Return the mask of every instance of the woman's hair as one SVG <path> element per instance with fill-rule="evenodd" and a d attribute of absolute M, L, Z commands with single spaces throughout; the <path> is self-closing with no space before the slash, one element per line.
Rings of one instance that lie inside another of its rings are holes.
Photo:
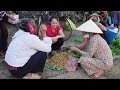
<path fill-rule="evenodd" d="M 52 16 L 49 21 L 50 21 L 50 24 L 52 20 L 55 19 L 58 21 L 58 17 L 54 16 Z"/>
<path fill-rule="evenodd" d="M 27 25 L 28 23 L 32 25 L 33 28 L 35 28 L 35 22 L 33 22 L 33 20 L 29 18 L 25 18 L 27 19 L 23 19 L 20 21 L 21 22 L 17 24 L 17 28 L 21 29 L 26 32 L 30 32 L 30 31 Z"/>

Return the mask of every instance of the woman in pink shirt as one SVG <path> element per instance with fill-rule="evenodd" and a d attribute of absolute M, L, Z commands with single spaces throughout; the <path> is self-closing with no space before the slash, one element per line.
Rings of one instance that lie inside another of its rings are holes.
<path fill-rule="evenodd" d="M 56 17 L 51 17 L 50 20 L 50 25 L 46 25 L 47 31 L 46 32 L 47 36 L 52 38 L 52 42 L 53 42 L 52 46 L 52 50 L 56 50 L 54 51 L 61 49 L 59 48 L 63 45 L 64 41 L 63 39 L 65 36 L 62 30 L 62 29 L 58 24 L 58 18 Z"/>

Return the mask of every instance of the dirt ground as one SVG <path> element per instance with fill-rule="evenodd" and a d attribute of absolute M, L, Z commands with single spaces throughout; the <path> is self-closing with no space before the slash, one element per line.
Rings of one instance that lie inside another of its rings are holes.
<path fill-rule="evenodd" d="M 49 69 L 45 67 L 44 70 L 43 74 L 42 72 L 43 79 L 90 79 L 87 75 L 85 71 L 80 67 L 74 72 L 67 72 L 64 70 L 58 71 L 54 71 Z M 102 78 L 99 79 L 120 79 L 120 56 L 119 56 L 115 59 L 114 60 L 114 64 L 110 70 L 106 71 L 106 75 Z M 0 79 L 17 79 L 13 77 L 10 73 L 4 66 L 2 62 L 3 61 L 5 60 L 0 58 Z M 81 35 L 82 34 L 78 31 L 73 31 L 72 37 L 67 41 L 65 42 L 63 46 L 65 46 L 71 43 L 74 43 L 70 41 L 72 41 L 72 38 L 76 37 L 80 37 Z M 11 39 L 11 38 L 14 34 L 16 32 L 15 28 L 10 29 L 8 30 L 9 34 L 8 42 L 10 43 Z M 7 27 L 12 27 L 9 25 L 7 25 Z"/>

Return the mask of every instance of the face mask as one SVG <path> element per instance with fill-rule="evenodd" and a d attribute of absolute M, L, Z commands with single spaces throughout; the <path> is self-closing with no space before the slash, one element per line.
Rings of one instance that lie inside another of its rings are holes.
<path fill-rule="evenodd" d="M 86 38 L 89 38 L 89 34 L 86 34 L 82 37 Z"/>
<path fill-rule="evenodd" d="M 98 20 L 93 19 L 92 18 L 93 22 L 98 22 Z"/>
<path fill-rule="evenodd" d="M 100 22 L 100 18 L 98 17 L 96 21 L 96 19 L 92 19 L 94 23 L 95 22 Z"/>

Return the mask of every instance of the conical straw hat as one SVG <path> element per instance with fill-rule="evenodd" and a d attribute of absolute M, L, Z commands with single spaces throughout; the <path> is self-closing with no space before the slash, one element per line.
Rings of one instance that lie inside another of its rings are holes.
<path fill-rule="evenodd" d="M 99 27 L 91 20 L 91 19 L 87 21 L 78 27 L 76 30 L 87 32 L 98 33 L 103 33 Z"/>

